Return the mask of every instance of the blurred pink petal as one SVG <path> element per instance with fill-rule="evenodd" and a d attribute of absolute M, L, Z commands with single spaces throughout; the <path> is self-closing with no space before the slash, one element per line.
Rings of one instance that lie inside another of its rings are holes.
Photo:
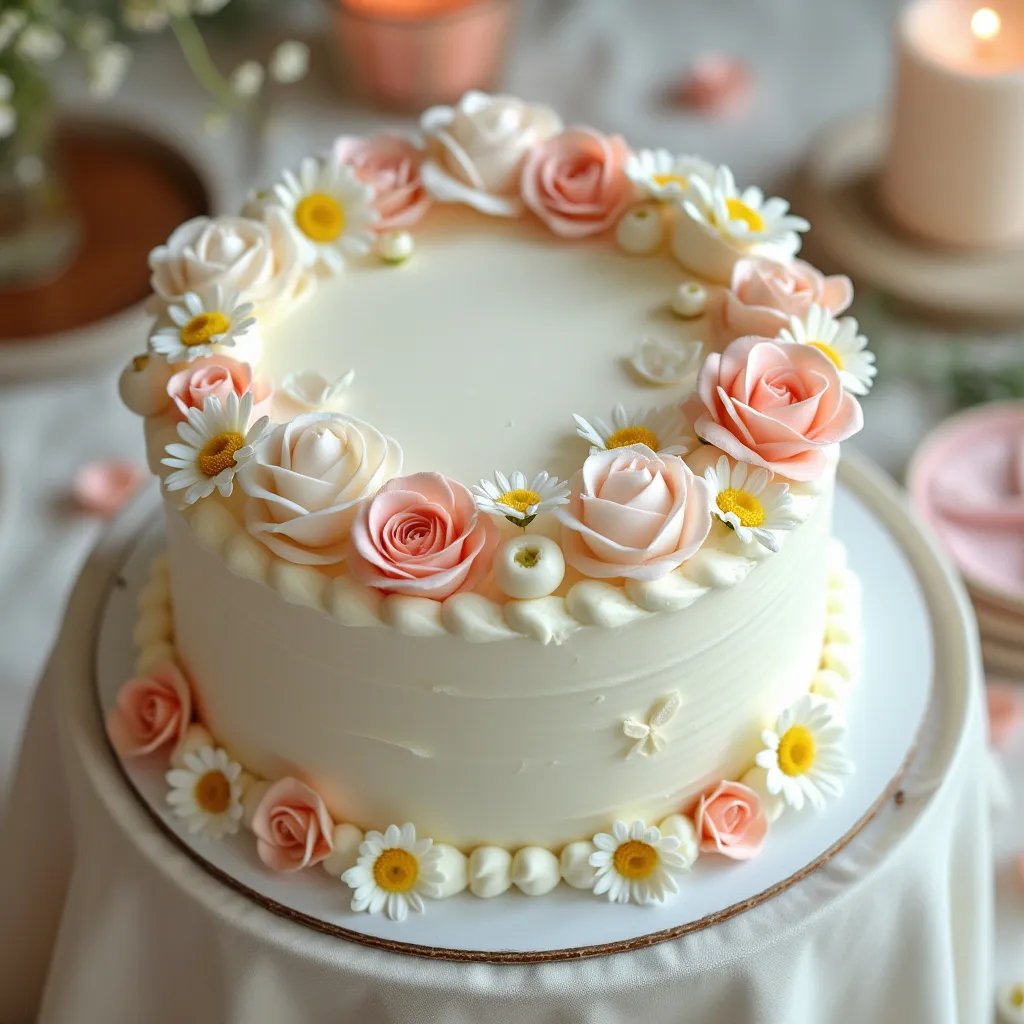
<path fill-rule="evenodd" d="M 990 682 L 986 687 L 990 743 L 997 747 L 1003 745 L 1017 728 L 1021 718 L 1021 710 L 1019 698 L 1015 687 L 1011 684 L 1003 682 Z"/>
<path fill-rule="evenodd" d="M 85 465 L 76 473 L 72 486 L 72 497 L 80 509 L 91 514 L 109 518 L 114 516 L 119 510 L 140 488 L 145 478 L 145 471 L 134 462 L 114 459 L 91 462 Z"/>
<path fill-rule="evenodd" d="M 679 100 L 683 105 L 695 110 L 710 113 L 720 113 L 739 107 L 751 93 L 753 78 L 748 66 L 740 59 L 722 53 L 709 53 L 697 56 L 688 76 L 683 82 L 678 94 Z"/>

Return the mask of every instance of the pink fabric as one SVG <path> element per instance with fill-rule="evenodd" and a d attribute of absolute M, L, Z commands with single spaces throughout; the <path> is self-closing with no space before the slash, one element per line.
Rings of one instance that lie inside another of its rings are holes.
<path fill-rule="evenodd" d="M 592 453 L 574 480 L 569 504 L 555 510 L 562 525 L 562 545 L 566 562 L 588 577 L 601 578 L 623 577 L 648 580 L 664 577 L 698 550 L 710 530 L 709 492 L 703 479 L 695 476 L 683 460 L 673 455 L 658 455 L 642 444 Z"/>
<path fill-rule="evenodd" d="M 691 71 L 683 83 L 679 93 L 680 102 L 687 107 L 707 113 L 721 113 L 742 108 L 752 91 L 752 75 L 747 64 L 740 59 L 726 54 L 711 53 L 698 56 Z"/>
<path fill-rule="evenodd" d="M 634 197 L 634 189 L 624 170 L 630 153 L 626 143 L 620 136 L 605 136 L 591 129 L 579 127 L 570 129 L 540 144 L 529 153 L 523 167 L 521 183 L 522 196 L 526 204 L 554 233 L 567 238 L 579 238 L 603 232 L 616 223 Z"/>
<path fill-rule="evenodd" d="M 148 675 L 133 679 L 124 684 L 119 692 L 115 706 L 109 712 L 106 719 L 107 733 L 114 748 L 122 758 L 146 755 L 168 744 L 176 745 L 182 738 L 191 720 L 192 701 L 189 685 L 182 673 L 172 662 L 164 661 L 155 666 Z"/>
<path fill-rule="evenodd" d="M 826 277 L 805 261 L 795 260 L 788 264 L 762 257 L 739 259 L 733 269 L 730 289 L 722 291 L 720 301 L 713 313 L 713 326 L 721 344 L 739 337 L 753 335 L 772 338 L 788 325 L 791 316 L 805 317 L 812 304 L 821 305 L 836 316 L 848 308 L 853 299 L 853 286 L 849 278 L 841 275 Z"/>
<path fill-rule="evenodd" d="M 751 859 L 761 853 L 767 833 L 768 826 L 758 793 L 737 782 L 722 781 L 713 790 L 701 796 L 695 812 L 695 826 L 700 842 L 700 851 L 717 853 L 735 860 Z"/>
<path fill-rule="evenodd" d="M 254 814 L 252 827 L 257 839 L 257 851 L 260 858 L 272 870 L 284 872 L 296 871 L 321 862 L 333 852 L 333 823 L 322 799 L 311 787 L 294 778 L 286 777 L 272 784 L 261 799 Z"/>
<path fill-rule="evenodd" d="M 499 532 L 489 518 L 478 513 L 471 493 L 461 484 L 436 473 L 421 473 L 391 480 L 360 511 L 353 526 L 348 564 L 353 576 L 365 584 L 386 592 L 441 599 L 471 588 L 489 572 Z"/>
<path fill-rule="evenodd" d="M 374 227 L 379 232 L 410 227 L 422 218 L 433 201 L 422 183 L 421 170 L 425 152 L 401 135 L 384 133 L 368 138 L 342 136 L 335 141 L 333 150 L 336 161 L 353 167 L 360 180 L 374 187 L 374 203 L 380 216 Z"/>
<path fill-rule="evenodd" d="M 171 377 L 167 385 L 167 391 L 172 400 L 172 419 L 176 422 L 184 421 L 190 408 L 202 409 L 207 398 L 215 396 L 223 403 L 228 395 L 233 393 L 240 397 L 251 390 L 253 394 L 253 421 L 268 412 L 272 395 L 272 388 L 268 380 L 262 377 L 254 378 L 250 365 L 223 355 L 215 355 L 192 362 Z"/>
<path fill-rule="evenodd" d="M 1016 688 L 1012 684 L 1000 682 L 989 682 L 986 691 L 990 743 L 996 747 L 1004 745 L 1019 725 L 1021 720 L 1021 708 Z"/>
<path fill-rule="evenodd" d="M 825 470 L 827 448 L 852 436 L 863 427 L 862 409 L 854 397 L 843 390 L 835 364 L 812 346 L 774 341 L 759 337 L 743 337 L 731 343 L 722 354 L 709 354 L 699 374 L 696 392 L 683 404 L 698 436 L 739 461 L 756 465 L 794 480 L 805 481 L 817 478 Z"/>

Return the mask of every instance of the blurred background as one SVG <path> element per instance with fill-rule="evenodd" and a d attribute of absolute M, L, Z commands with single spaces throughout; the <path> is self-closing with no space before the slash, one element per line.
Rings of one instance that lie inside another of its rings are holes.
<path fill-rule="evenodd" d="M 235 211 L 250 191 L 339 135 L 416 124 L 416 114 L 431 103 L 452 101 L 469 88 L 496 89 L 551 103 L 566 119 L 624 134 L 632 145 L 699 154 L 732 167 L 738 180 L 787 197 L 813 224 L 803 255 L 824 270 L 850 273 L 858 291 L 853 310 L 879 361 L 877 384 L 865 402 L 867 428 L 853 443 L 902 482 L 909 476 L 913 500 L 965 572 L 982 628 L 994 719 L 1008 776 L 1003 804 L 1024 792 L 1024 743 L 1012 733 L 1018 717 L 1015 681 L 1024 676 L 1024 257 L 1024 21 L 1019 0 L 922 0 L 911 8 L 894 0 L 281 0 L 0 0 L 0 793 L 4 788 L 29 701 L 78 568 L 107 518 L 143 479 L 142 431 L 116 398 L 116 375 L 144 343 L 147 253 L 190 215 Z M 1024 981 L 1024 886 L 1019 859 L 1024 833 L 1010 814 L 999 824 L 1000 982 Z M 969 523 L 944 521 L 940 477 L 979 430 L 999 443 L 990 472 L 980 474 Z"/>

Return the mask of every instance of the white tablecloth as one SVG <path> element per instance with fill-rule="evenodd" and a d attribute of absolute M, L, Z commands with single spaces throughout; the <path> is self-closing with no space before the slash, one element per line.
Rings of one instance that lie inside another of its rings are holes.
<path fill-rule="evenodd" d="M 36 698 L 7 820 L 0 824 L 0 1019 L 8 1023 L 86 1024 L 237 1024 L 336 1021 L 552 1024 L 588 1020 L 608 1024 L 728 1021 L 737 1024 L 978 1024 L 990 1005 L 991 891 L 987 777 L 978 674 L 955 668 L 943 677 L 899 802 L 888 802 L 861 835 L 824 866 L 767 903 L 710 928 L 643 950 L 592 960 L 527 966 L 449 963 L 382 952 L 321 934 L 275 916 L 214 879 L 165 837 L 124 782 L 102 734 L 92 674 L 94 632 L 103 594 L 119 562 L 118 549 L 146 509 L 137 507 L 102 544 L 76 587 L 63 631 Z M 962 614 L 961 601 L 934 565 L 923 581 L 939 622 Z M 973 647 L 952 630 L 938 637 L 937 659 L 951 667 L 971 658 Z"/>

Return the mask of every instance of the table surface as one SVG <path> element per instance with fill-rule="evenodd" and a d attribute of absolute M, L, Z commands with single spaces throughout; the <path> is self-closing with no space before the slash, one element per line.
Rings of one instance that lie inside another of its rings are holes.
<path fill-rule="evenodd" d="M 889 25 L 900 4 L 891 0 L 865 0 L 853 6 L 840 0 L 776 0 L 771 5 L 734 0 L 639 0 L 525 0 L 505 81 L 509 91 L 549 100 L 568 121 L 585 121 L 625 133 L 633 143 L 700 152 L 732 165 L 738 177 L 771 187 L 792 172 L 815 133 L 834 117 L 882 102 L 889 80 Z M 78 569 L 104 524 L 76 513 L 67 496 L 75 467 L 95 458 L 143 458 L 139 422 L 119 405 L 114 387 L 121 361 L 103 361 L 71 378 L 0 383 L 0 729 L 0 793 L 5 785 L 31 693 L 61 619 L 62 607 Z M 306 82 L 279 93 L 260 146 L 235 131 L 214 139 L 200 128 L 206 101 L 184 73 L 176 50 L 155 39 L 136 63 L 123 92 L 102 113 L 142 125 L 178 146 L 205 173 L 219 208 L 235 207 L 249 186 L 302 154 L 324 147 L 339 131 L 363 132 L 383 123 L 380 115 L 356 107 L 336 90 L 328 53 L 314 44 L 314 72 Z M 903 380 L 882 381 L 867 402 L 867 428 L 855 445 L 898 476 L 921 435 L 943 410 Z M 748 106 L 735 116 L 711 119 L 679 108 L 666 99 L 697 54 L 725 50 L 749 62 L 756 83 Z M 1000 833 L 1000 979 L 1009 980 L 1024 948 L 1024 889 L 1013 877 L 1010 852 L 1024 846 L 1024 824 L 1014 829 L 1006 819 Z M 317 6 L 296 5 L 299 22 L 286 30 L 316 32 Z M 1024 792 L 1024 740 L 1010 751 L 1011 772 Z M 76 105 L 82 90 L 70 72 L 62 84 Z M 232 53 L 235 42 L 218 41 L 218 54 Z M 263 43 L 246 40 L 246 47 L 262 53 Z"/>

